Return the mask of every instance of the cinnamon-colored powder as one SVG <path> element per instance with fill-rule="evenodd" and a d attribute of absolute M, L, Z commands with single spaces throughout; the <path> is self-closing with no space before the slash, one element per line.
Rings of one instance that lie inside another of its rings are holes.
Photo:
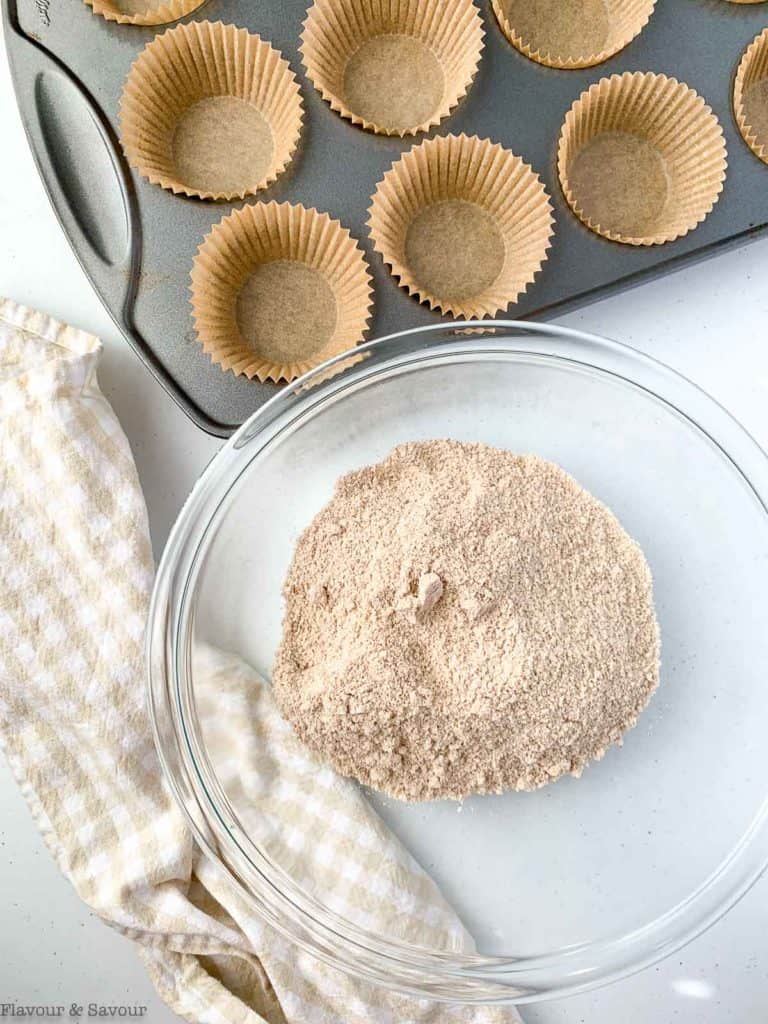
<path fill-rule="evenodd" d="M 635 722 L 658 682 L 659 644 L 650 573 L 642 553 L 610 511 L 556 465 L 534 456 L 519 456 L 481 444 L 433 441 L 399 445 L 384 462 L 340 478 L 333 498 L 300 537 L 286 581 L 284 631 L 274 670 L 274 693 L 285 716 L 312 751 L 339 771 L 398 798 L 418 800 L 538 787 L 568 772 L 577 775 Z"/>

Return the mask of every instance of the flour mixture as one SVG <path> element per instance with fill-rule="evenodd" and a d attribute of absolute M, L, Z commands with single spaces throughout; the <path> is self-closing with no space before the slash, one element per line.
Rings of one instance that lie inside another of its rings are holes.
<path fill-rule="evenodd" d="M 520 456 L 481 444 L 432 441 L 400 445 L 381 463 L 341 477 L 332 499 L 300 537 L 284 588 L 284 631 L 274 670 L 274 693 L 283 713 L 309 748 L 338 771 L 398 798 L 412 801 L 537 788 L 567 773 L 577 775 L 633 724 L 658 683 L 659 643 L 650 572 L 642 553 L 610 511 L 557 466 L 533 455 Z"/>

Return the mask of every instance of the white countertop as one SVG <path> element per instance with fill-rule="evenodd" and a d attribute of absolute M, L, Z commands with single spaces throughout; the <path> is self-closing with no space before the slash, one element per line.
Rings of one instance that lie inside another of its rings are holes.
<path fill-rule="evenodd" d="M 56 221 L 34 167 L 16 109 L 4 55 L 0 59 L 0 125 L 4 134 L 0 167 L 0 293 L 99 335 L 106 345 L 99 378 L 131 442 L 148 505 L 155 551 L 159 554 L 172 521 L 195 480 L 221 443 L 198 430 L 162 391 L 122 339 L 78 265 Z M 768 238 L 592 306 L 559 321 L 615 338 L 664 361 L 698 383 L 731 411 L 765 448 L 768 443 Z M 156 997 L 129 942 L 105 927 L 81 904 L 48 855 L 4 761 L 0 757 L 0 1002 L 142 1004 L 150 1008 L 144 1019 L 156 1024 L 176 1019 Z M 762 1024 L 768 1020 L 768 957 L 765 938 L 768 904 L 768 879 L 764 878 L 722 921 L 688 947 L 657 966 L 606 989 L 525 1010 L 527 1024 L 689 1024 Z"/>

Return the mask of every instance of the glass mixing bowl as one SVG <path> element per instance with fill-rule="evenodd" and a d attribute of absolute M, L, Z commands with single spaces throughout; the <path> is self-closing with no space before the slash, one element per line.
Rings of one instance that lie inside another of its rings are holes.
<path fill-rule="evenodd" d="M 534 324 L 495 322 L 422 328 L 370 343 L 336 360 L 345 370 L 331 377 L 328 364 L 282 390 L 230 439 L 200 478 L 176 523 L 159 568 L 149 624 L 148 659 L 152 711 L 163 768 L 200 844 L 274 928 L 330 964 L 392 989 L 458 1002 L 531 1001 L 557 997 L 625 975 L 667 955 L 712 923 L 754 882 L 768 860 L 768 746 L 766 742 L 768 638 L 768 459 L 724 409 L 684 378 L 627 347 L 578 332 Z M 394 935 L 368 933 L 361 922 L 337 914 L 319 892 L 299 884 L 244 823 L 259 814 L 226 790 L 205 741 L 193 666 L 197 646 L 207 641 L 240 655 L 268 679 L 281 625 L 281 587 L 297 536 L 329 497 L 340 474 L 381 459 L 399 442 L 445 437 L 486 443 L 554 460 L 608 505 L 642 547 L 653 572 L 662 643 L 661 686 L 621 748 L 614 747 L 579 780 L 567 777 L 538 791 L 414 805 L 367 794 L 380 815 L 440 886 L 476 940 L 475 955 L 407 945 Z"/>

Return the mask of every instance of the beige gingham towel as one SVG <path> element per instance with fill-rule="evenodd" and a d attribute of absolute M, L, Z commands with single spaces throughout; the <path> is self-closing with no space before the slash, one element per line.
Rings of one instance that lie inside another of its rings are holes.
<path fill-rule="evenodd" d="M 53 855 L 82 898 L 107 922 L 134 939 L 158 991 L 171 1008 L 191 1021 L 282 1024 L 397 1024 L 458 1021 L 489 1024 L 520 1021 L 514 1009 L 450 1007 L 394 995 L 352 979 L 296 949 L 246 907 L 217 867 L 198 851 L 161 778 L 146 709 L 142 644 L 153 569 L 145 508 L 129 446 L 95 379 L 101 345 L 96 338 L 5 300 L 0 300 L 0 737 L 16 777 Z M 220 755 L 222 780 L 258 806 L 259 841 L 278 846 L 295 877 L 318 885 L 333 906 L 382 931 L 453 948 L 469 948 L 469 937 L 427 876 L 385 828 L 354 787 L 311 762 L 275 710 L 268 690 L 248 667 L 222 652 L 203 650 L 198 673 L 204 677 L 199 700 L 225 701 L 230 727 L 205 739 Z M 312 842 L 322 824 L 323 842 Z"/>

